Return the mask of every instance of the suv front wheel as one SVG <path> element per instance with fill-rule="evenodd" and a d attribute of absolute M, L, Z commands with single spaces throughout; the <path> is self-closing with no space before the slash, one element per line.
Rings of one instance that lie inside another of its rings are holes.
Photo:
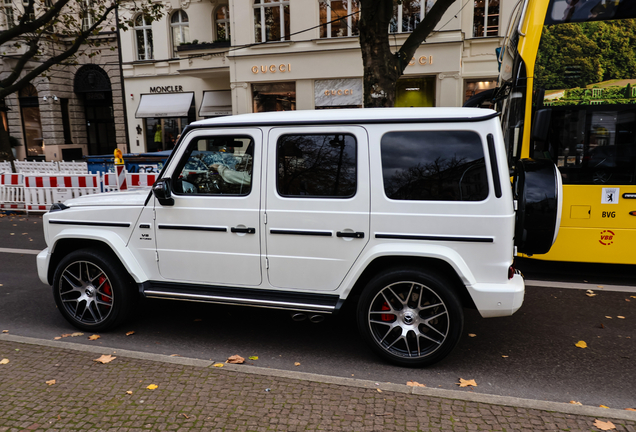
<path fill-rule="evenodd" d="M 113 328 L 120 324 L 129 317 L 135 298 L 133 288 L 126 271 L 118 261 L 110 255 L 98 250 L 82 249 L 71 253 L 63 258 L 56 268 L 53 286 L 53 293 L 55 301 L 64 318 L 77 328 L 88 331 L 101 331 Z"/>
<path fill-rule="evenodd" d="M 358 304 L 357 318 L 360 331 L 375 352 L 385 359 L 397 365 L 418 367 L 430 365 L 441 360 L 452 350 L 459 340 L 463 326 L 463 312 L 461 304 L 450 283 L 443 277 L 435 273 L 412 269 L 394 269 L 383 274 L 371 281 L 365 289 Z"/>

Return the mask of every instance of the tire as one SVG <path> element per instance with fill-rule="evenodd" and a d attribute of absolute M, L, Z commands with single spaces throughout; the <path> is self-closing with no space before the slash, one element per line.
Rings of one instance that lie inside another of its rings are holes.
<path fill-rule="evenodd" d="M 453 285 L 440 275 L 430 272 L 408 268 L 390 270 L 371 281 L 365 288 L 358 303 L 357 319 L 360 332 L 373 351 L 386 360 L 399 366 L 419 367 L 431 365 L 441 360 L 449 354 L 460 339 L 464 318 L 461 304 L 453 289 Z"/>
<path fill-rule="evenodd" d="M 513 182 L 514 198 L 517 202 L 515 230 L 515 244 L 518 252 L 530 255 L 547 253 L 555 241 L 558 233 L 560 223 L 562 207 L 562 185 L 560 173 L 552 161 L 545 159 L 522 159 L 517 162 Z"/>
<path fill-rule="evenodd" d="M 66 320 L 77 328 L 88 331 L 103 331 L 113 329 L 129 318 L 133 309 L 136 298 L 134 284 L 129 275 L 119 261 L 110 255 L 98 250 L 90 249 L 81 249 L 73 252 L 63 258 L 58 265 L 54 274 L 53 289 L 53 295 L 58 308 Z"/>

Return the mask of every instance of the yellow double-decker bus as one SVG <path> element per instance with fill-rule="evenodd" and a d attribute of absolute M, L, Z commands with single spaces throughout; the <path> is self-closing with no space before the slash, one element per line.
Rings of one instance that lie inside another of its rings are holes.
<path fill-rule="evenodd" d="M 636 0 L 521 0 L 514 13 L 500 57 L 500 81 L 494 97 L 501 112 L 505 138 L 511 166 L 520 158 L 551 159 L 560 170 L 563 181 L 563 207 L 557 240 L 548 253 L 532 256 L 543 260 L 607 263 L 636 264 Z"/>

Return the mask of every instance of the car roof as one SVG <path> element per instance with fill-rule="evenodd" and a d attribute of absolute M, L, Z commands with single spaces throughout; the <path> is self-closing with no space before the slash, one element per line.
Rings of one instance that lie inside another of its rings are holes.
<path fill-rule="evenodd" d="M 305 110 L 243 114 L 219 117 L 197 121 L 188 125 L 194 128 L 200 127 L 270 126 L 293 124 L 358 124 L 381 123 L 406 123 L 457 122 L 471 122 L 488 120 L 499 115 L 494 110 L 477 108 L 449 107 L 429 107 L 425 108 L 368 108 L 346 109 Z"/>

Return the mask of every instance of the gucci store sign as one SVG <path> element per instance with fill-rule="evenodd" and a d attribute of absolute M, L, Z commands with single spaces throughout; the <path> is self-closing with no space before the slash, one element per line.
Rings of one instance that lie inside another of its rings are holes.
<path fill-rule="evenodd" d="M 315 80 L 314 84 L 315 90 L 315 106 L 318 107 L 359 105 L 363 104 L 362 79 L 358 78 L 352 79 Z"/>

